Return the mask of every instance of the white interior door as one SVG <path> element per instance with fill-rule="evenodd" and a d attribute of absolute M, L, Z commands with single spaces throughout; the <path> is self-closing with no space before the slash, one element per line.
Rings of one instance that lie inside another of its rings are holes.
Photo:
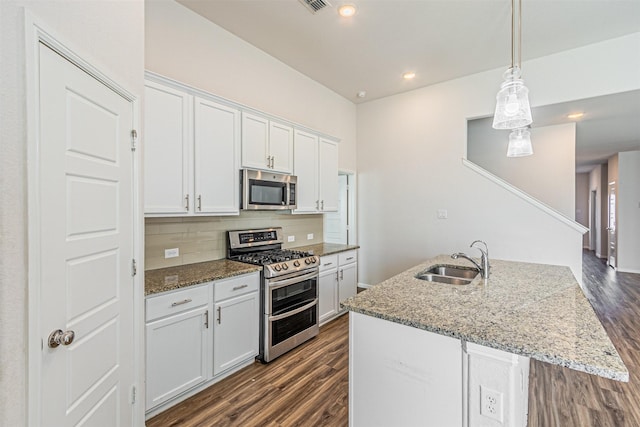
<path fill-rule="evenodd" d="M 133 120 L 133 104 L 45 46 L 41 44 L 39 51 L 40 106 L 39 153 L 37 157 L 39 217 L 34 219 L 40 223 L 40 332 L 42 341 L 41 368 L 41 425 L 61 427 L 70 426 L 127 426 L 132 424 L 131 388 L 133 383 L 133 281 L 131 269 L 133 254 L 133 156 L 130 143 Z M 63 332 L 60 345 L 49 344 L 50 334 L 58 329 Z"/>
<path fill-rule="evenodd" d="M 616 185 L 614 181 L 608 185 L 608 224 L 607 228 L 608 232 L 608 265 L 616 269 L 617 249 L 616 213 Z"/>
<path fill-rule="evenodd" d="M 324 215 L 324 240 L 330 243 L 349 244 L 349 214 L 348 175 L 342 174 L 338 176 L 338 210 L 335 212 L 329 212 Z"/>

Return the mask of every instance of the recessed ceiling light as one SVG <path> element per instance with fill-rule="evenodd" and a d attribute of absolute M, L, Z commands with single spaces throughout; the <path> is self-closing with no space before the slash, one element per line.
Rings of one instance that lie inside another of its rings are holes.
<path fill-rule="evenodd" d="M 362 98 L 366 97 L 366 91 L 362 90 L 358 92 L 357 95 L 358 98 Z"/>
<path fill-rule="evenodd" d="M 584 113 L 580 112 L 581 113 L 577 113 L 569 114 L 567 117 L 567 118 L 572 119 L 578 119 L 584 116 Z"/>
<path fill-rule="evenodd" d="M 414 78 L 415 78 L 416 75 L 415 72 L 407 72 L 403 74 L 403 78 L 406 80 L 410 80 Z"/>
<path fill-rule="evenodd" d="M 338 13 L 343 17 L 352 17 L 356 12 L 356 8 L 354 5 L 350 4 L 346 4 L 341 6 L 338 8 Z"/>

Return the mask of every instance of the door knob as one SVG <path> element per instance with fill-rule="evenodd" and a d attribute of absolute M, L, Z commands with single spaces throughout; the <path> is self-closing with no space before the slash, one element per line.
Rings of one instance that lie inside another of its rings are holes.
<path fill-rule="evenodd" d="M 55 348 L 61 345 L 67 346 L 72 343 L 75 337 L 75 332 L 71 330 L 64 332 L 59 329 L 52 332 L 49 336 L 48 340 L 48 344 L 50 348 Z"/>

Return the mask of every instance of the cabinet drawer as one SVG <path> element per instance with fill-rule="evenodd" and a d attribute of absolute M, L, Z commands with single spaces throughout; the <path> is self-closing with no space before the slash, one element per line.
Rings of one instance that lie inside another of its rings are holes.
<path fill-rule="evenodd" d="M 259 290 L 259 284 L 260 276 L 259 272 L 235 277 L 214 282 L 214 297 L 216 302 L 232 297 L 241 295 Z"/>
<path fill-rule="evenodd" d="M 338 264 L 338 257 L 337 253 L 332 255 L 322 256 L 320 259 L 320 272 L 324 272 L 323 271 L 337 268 Z"/>
<path fill-rule="evenodd" d="M 151 296 L 146 298 L 146 314 L 145 318 L 147 322 L 169 315 L 177 313 L 200 306 L 208 304 L 209 298 L 209 284 L 205 284 L 199 286 L 191 287 L 166 294 L 158 296 Z"/>
<path fill-rule="evenodd" d="M 355 250 L 349 250 L 351 251 L 343 252 L 338 254 L 339 261 L 339 265 L 344 265 L 352 263 L 357 262 L 357 251 Z"/>

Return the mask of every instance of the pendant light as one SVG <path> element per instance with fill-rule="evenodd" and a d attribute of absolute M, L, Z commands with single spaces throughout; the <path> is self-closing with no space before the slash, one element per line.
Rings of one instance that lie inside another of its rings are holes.
<path fill-rule="evenodd" d="M 518 53 L 517 51 L 518 62 L 516 66 L 515 61 L 516 54 L 515 31 L 516 24 L 515 11 L 515 0 L 511 0 L 511 66 L 503 75 L 504 80 L 496 97 L 496 106 L 493 123 L 493 129 L 514 129 L 523 128 L 532 123 L 531 111 L 528 96 L 528 91 L 521 77 L 521 12 L 522 0 L 519 0 L 518 17 L 517 25 L 518 29 Z"/>
<path fill-rule="evenodd" d="M 530 137 L 530 133 L 529 128 L 520 128 L 512 130 L 509 136 L 509 141 L 507 153 L 507 157 L 520 157 L 532 155 L 533 151 Z"/>

